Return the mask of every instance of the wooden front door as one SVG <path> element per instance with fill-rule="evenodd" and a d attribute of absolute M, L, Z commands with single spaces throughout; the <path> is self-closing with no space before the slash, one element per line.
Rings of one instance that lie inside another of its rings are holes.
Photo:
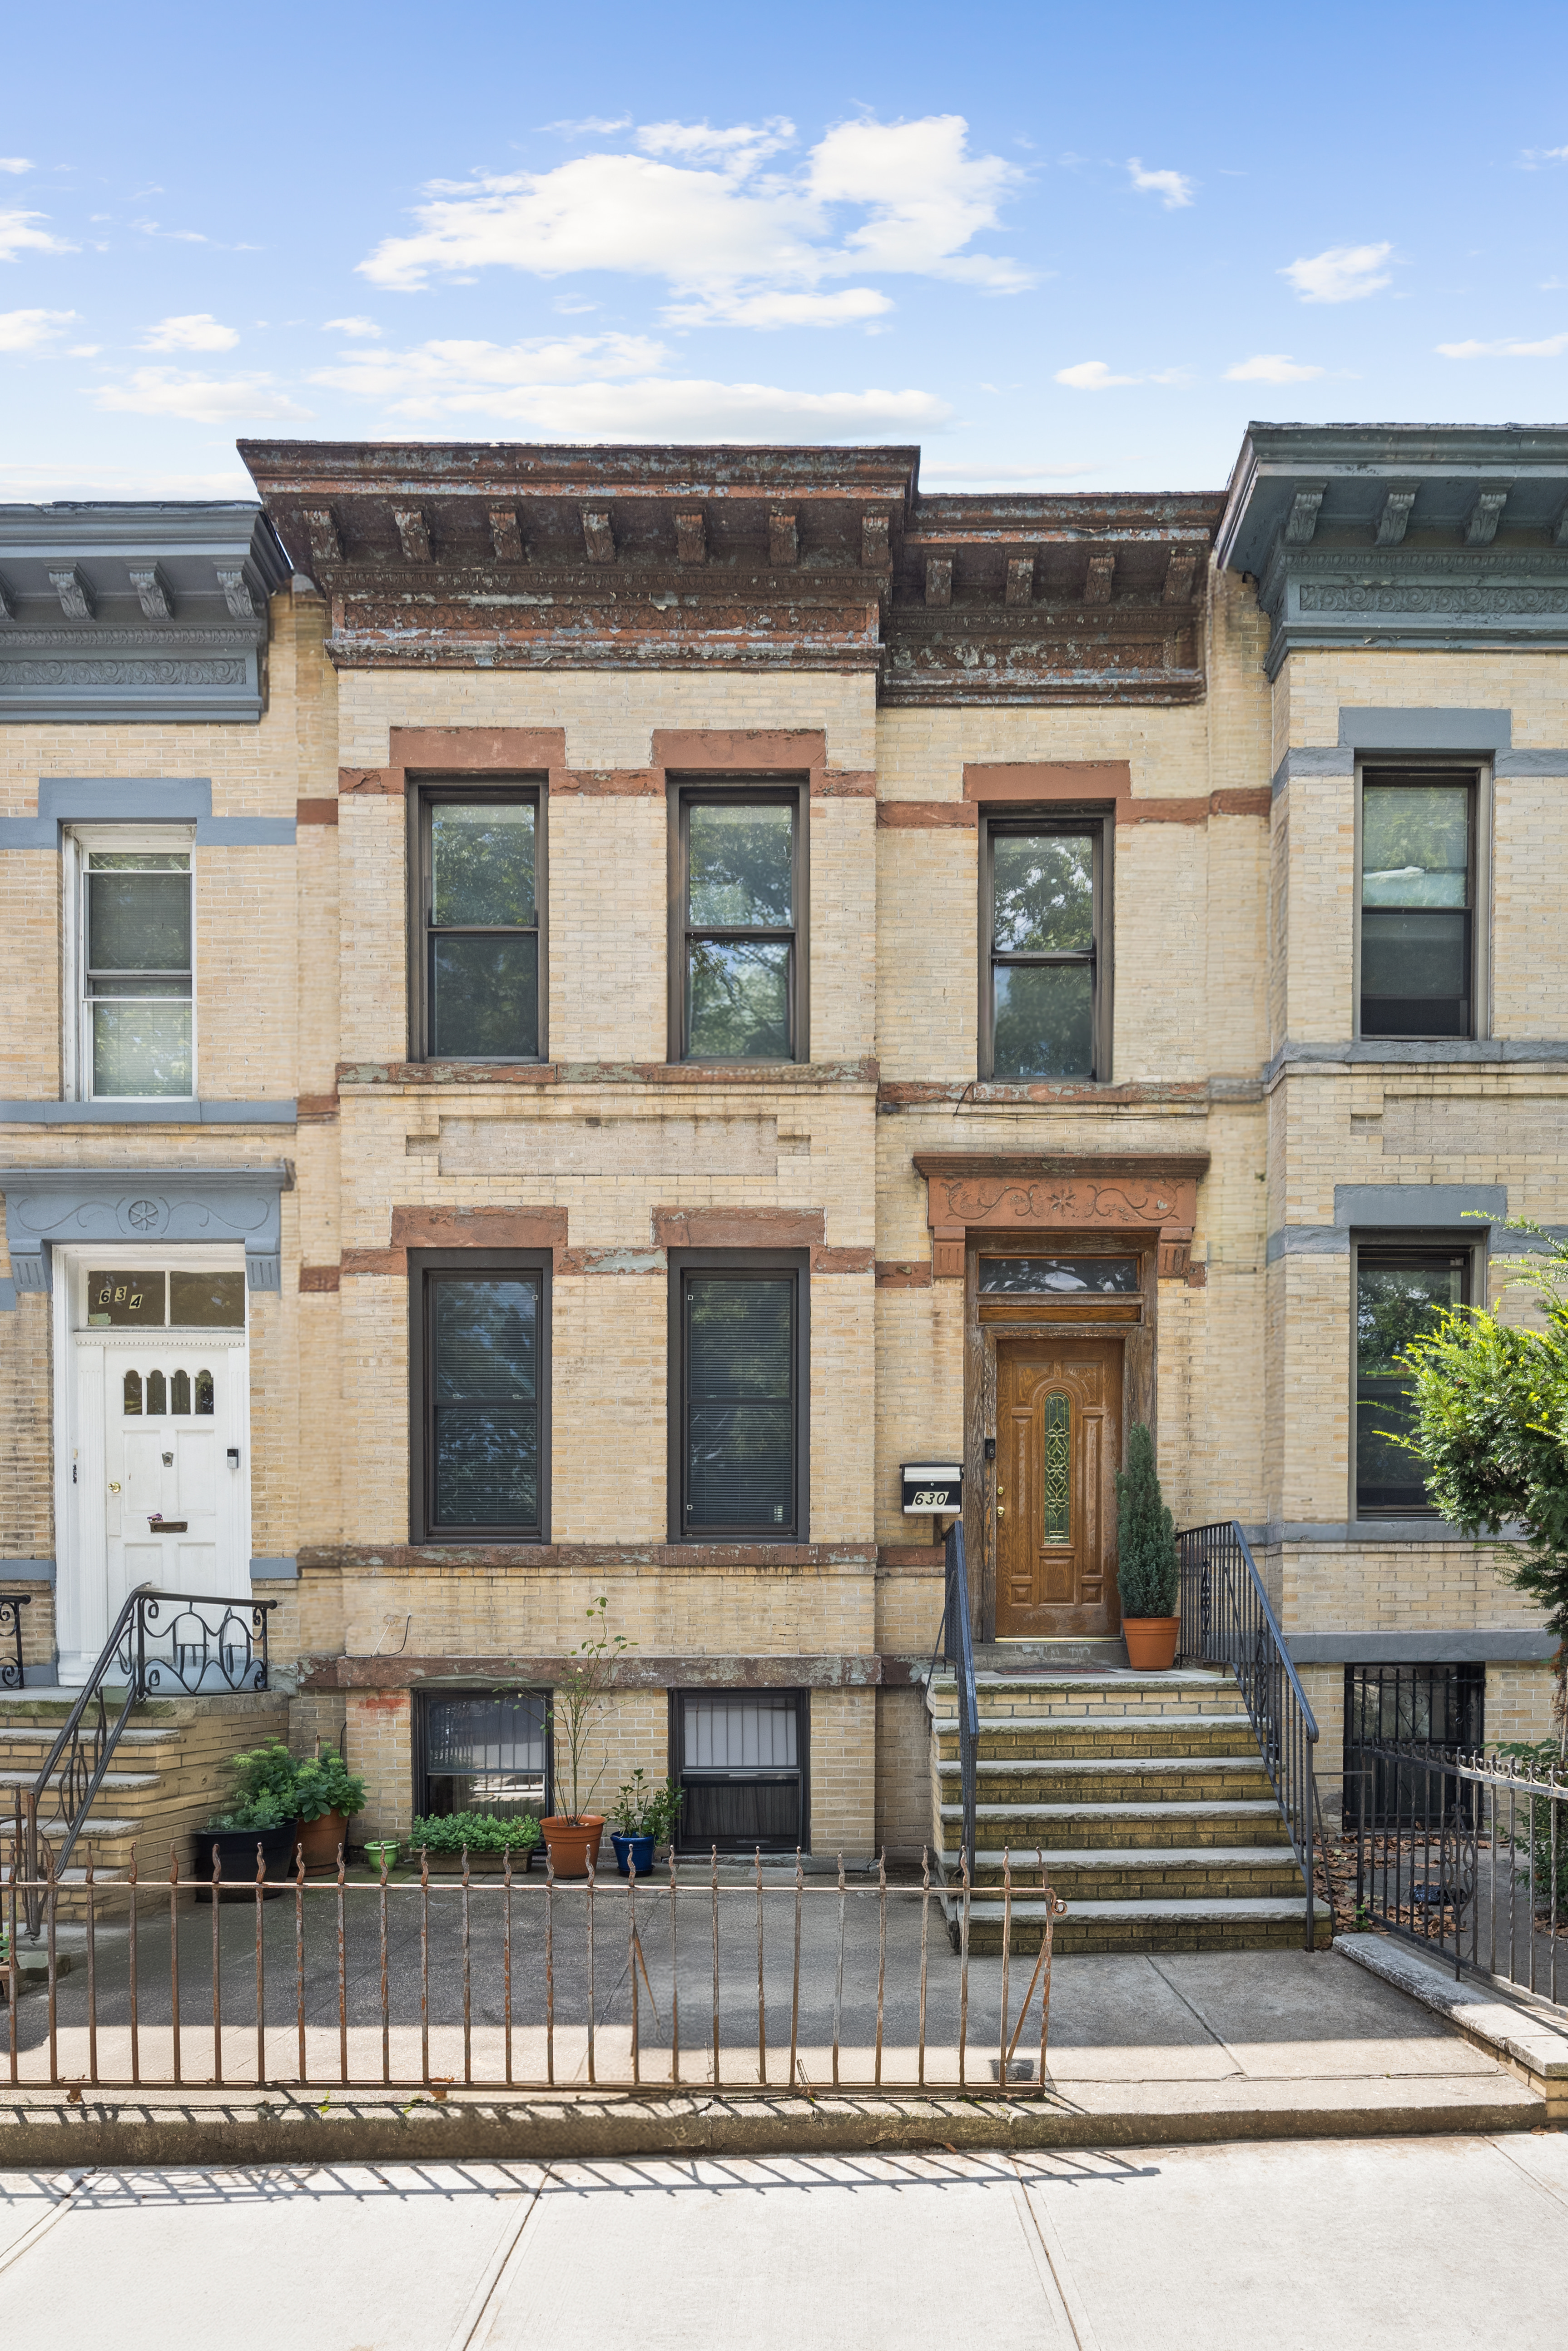
<path fill-rule="evenodd" d="M 1123 1343 L 1119 1337 L 999 1341 L 998 1348 L 997 1569 L 996 1599 L 998 1638 L 1111 1636 L 1119 1631 L 1114 1475 L 1120 1464 L 1122 1437 Z"/>

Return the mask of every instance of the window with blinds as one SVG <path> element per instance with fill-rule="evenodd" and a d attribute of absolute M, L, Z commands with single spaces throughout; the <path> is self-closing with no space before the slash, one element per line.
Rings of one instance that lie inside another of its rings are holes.
<path fill-rule="evenodd" d="M 678 1849 L 685 1853 L 786 1852 L 808 1845 L 807 1768 L 809 1743 L 808 1701 L 802 1691 L 673 1693 L 673 1771 L 684 1792 Z"/>

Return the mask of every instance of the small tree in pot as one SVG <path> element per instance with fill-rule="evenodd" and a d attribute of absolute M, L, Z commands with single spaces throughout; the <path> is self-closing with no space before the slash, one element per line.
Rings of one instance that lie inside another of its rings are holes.
<path fill-rule="evenodd" d="M 554 1875 L 561 1876 L 586 1876 L 597 1857 L 605 1818 L 589 1810 L 606 1765 L 602 1760 L 591 1781 L 586 1781 L 591 1734 L 615 1680 L 621 1658 L 632 1645 L 623 1635 L 610 1635 L 606 1630 L 607 1597 L 601 1594 L 587 1610 L 590 1632 L 573 1653 L 573 1667 L 552 1696 L 552 1722 L 558 1754 L 565 1750 L 565 1782 L 571 1796 L 569 1812 L 543 1818 L 540 1826 Z"/>
<path fill-rule="evenodd" d="M 295 1775 L 296 1836 L 303 1854 L 307 1875 L 321 1875 L 336 1870 L 339 1848 L 346 1844 L 350 1818 L 364 1808 L 366 1790 L 362 1778 L 350 1773 L 336 1748 L 298 1763 Z"/>
<path fill-rule="evenodd" d="M 1118 1582 L 1129 1663 L 1136 1670 L 1168 1670 L 1173 1666 L 1179 1632 L 1179 1568 L 1172 1513 L 1163 1503 L 1151 1431 L 1140 1421 L 1129 1432 L 1126 1469 L 1117 1473 L 1118 1524 Z"/>

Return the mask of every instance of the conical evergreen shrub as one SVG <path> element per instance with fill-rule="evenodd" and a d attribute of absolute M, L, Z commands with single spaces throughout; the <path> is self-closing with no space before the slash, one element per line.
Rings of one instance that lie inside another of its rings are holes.
<path fill-rule="evenodd" d="M 1153 1439 L 1147 1425 L 1135 1423 L 1129 1432 L 1125 1469 L 1117 1473 L 1118 1528 L 1118 1582 L 1124 1617 L 1172 1617 L 1177 1613 L 1179 1573 L 1172 1512 L 1163 1504 Z"/>

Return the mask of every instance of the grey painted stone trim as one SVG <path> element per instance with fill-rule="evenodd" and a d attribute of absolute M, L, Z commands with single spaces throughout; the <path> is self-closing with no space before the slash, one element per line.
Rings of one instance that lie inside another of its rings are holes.
<path fill-rule="evenodd" d="M 195 847 L 295 847 L 298 826 L 294 819 L 198 819 L 195 832 Z"/>
<path fill-rule="evenodd" d="M 59 821 L 196 820 L 212 814 L 212 784 L 207 778 L 42 778 L 38 793 L 38 816 Z"/>
<path fill-rule="evenodd" d="M 1267 1237 L 1265 1264 L 1271 1264 L 1286 1255 L 1306 1254 L 1347 1255 L 1350 1244 L 1348 1231 L 1333 1226 L 1300 1225 L 1278 1228 Z"/>
<path fill-rule="evenodd" d="M 32 1582 L 53 1588 L 56 1582 L 56 1562 L 54 1559 L 19 1558 L 0 1558 L 0 1582 Z"/>
<path fill-rule="evenodd" d="M 1568 777 L 1568 748 L 1541 748 L 1500 752 L 1493 760 L 1494 774 L 1500 778 L 1515 778 L 1534 776 Z"/>
<path fill-rule="evenodd" d="M 1497 1065 L 1559 1066 L 1568 1071 L 1568 1039 L 1473 1040 L 1347 1040 L 1341 1041 L 1307 1042 L 1287 1040 L 1263 1067 L 1262 1082 L 1270 1087 L 1285 1069 L 1380 1064 L 1395 1067 L 1420 1067 L 1437 1074 L 1451 1066 Z"/>
<path fill-rule="evenodd" d="M 1462 709 L 1444 706 L 1388 708 L 1340 706 L 1338 722 L 1340 747 L 1354 751 L 1507 751 L 1511 746 L 1511 709 Z"/>
<path fill-rule="evenodd" d="M 280 1290 L 280 1196 L 294 1181 L 287 1161 L 267 1166 L 233 1168 L 0 1168 L 13 1276 L 17 1290 L 44 1291 L 52 1288 L 51 1248 L 61 1243 L 135 1241 L 147 1244 L 223 1241 L 244 1242 L 248 1286 L 252 1291 Z"/>
<path fill-rule="evenodd" d="M 9 1277 L 0 1278 L 0 1311 L 14 1311 L 16 1308 L 17 1292 L 15 1281 Z"/>
<path fill-rule="evenodd" d="M 297 1104 L 292 1099 L 254 1102 L 172 1100 L 168 1102 L 35 1102 L 0 1099 L 0 1123 L 39 1124 L 60 1126 L 107 1124 L 181 1124 L 184 1125 L 293 1124 L 297 1120 Z"/>
<path fill-rule="evenodd" d="M 250 1561 L 250 1574 L 252 1582 L 298 1582 L 298 1565 L 296 1556 L 253 1556 Z"/>
<path fill-rule="evenodd" d="M 1272 1522 L 1244 1530 L 1249 1542 L 1270 1547 L 1281 1544 L 1371 1547 L 1416 1544 L 1493 1548 L 1498 1542 L 1523 1541 L 1523 1529 L 1514 1524 L 1504 1525 L 1493 1536 L 1473 1536 L 1434 1514 L 1348 1521 Z"/>
<path fill-rule="evenodd" d="M 1524 1259 L 1537 1253 L 1538 1244 L 1532 1235 L 1510 1230 L 1505 1227 L 1494 1227 L 1490 1237 L 1490 1254 L 1495 1258 Z M 1544 1231 L 1553 1239 L 1568 1241 L 1568 1226 L 1554 1225 L 1543 1227 Z"/>
<path fill-rule="evenodd" d="M 1493 1221 L 1503 1221 L 1509 1213 L 1507 1187 L 1494 1185 L 1410 1184 L 1335 1186 L 1334 1196 L 1335 1224 L 1343 1227 L 1394 1227 L 1405 1229 L 1459 1225 L 1467 1217 L 1474 1224 L 1481 1215 Z"/>
<path fill-rule="evenodd" d="M 1298 747 L 1286 752 L 1274 772 L 1271 783 L 1272 794 L 1277 798 L 1290 781 L 1311 777 L 1351 778 L 1354 771 L 1354 753 L 1332 747 Z"/>
<path fill-rule="evenodd" d="M 1480 1628 L 1466 1631 L 1442 1629 L 1386 1634 L 1289 1634 L 1284 1636 L 1292 1662 L 1297 1665 L 1375 1664 L 1436 1664 L 1469 1662 L 1547 1662 L 1554 1655 L 1559 1643 L 1550 1633 L 1508 1628 Z"/>

